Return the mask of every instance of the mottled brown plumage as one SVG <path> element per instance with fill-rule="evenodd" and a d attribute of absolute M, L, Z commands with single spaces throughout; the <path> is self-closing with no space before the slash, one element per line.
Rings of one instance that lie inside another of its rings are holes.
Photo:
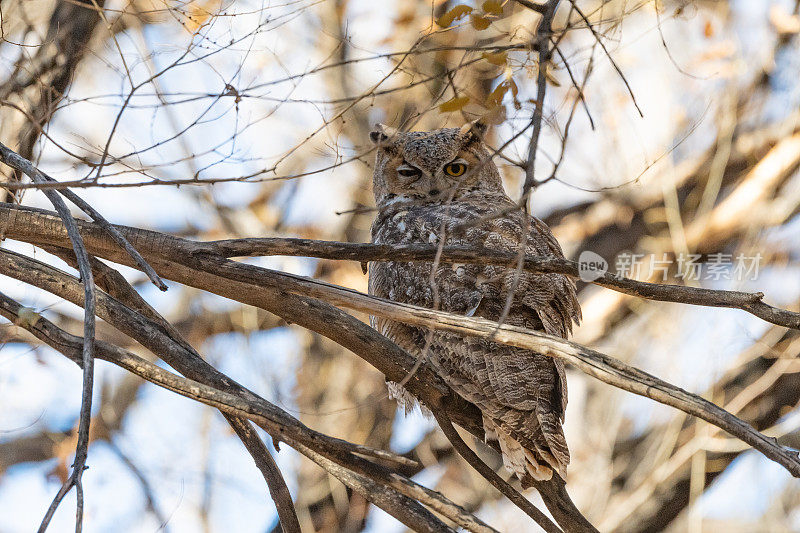
<path fill-rule="evenodd" d="M 441 243 L 517 252 L 522 242 L 528 255 L 563 257 L 559 245 L 543 222 L 522 212 L 504 192 L 499 173 L 481 139 L 482 130 L 476 127 L 407 133 L 388 132 L 384 127 L 370 135 L 378 145 L 373 187 L 379 212 L 372 226 L 372 241 L 381 244 Z M 479 407 L 483 414 L 487 438 L 499 440 L 505 465 L 527 485 L 530 479 L 551 479 L 553 469 L 564 477 L 570 456 L 561 427 L 567 402 L 566 380 L 562 362 L 530 351 L 494 343 L 488 340 L 422 329 L 375 317 L 372 326 L 414 355 L 425 353 L 426 361 L 456 392 Z M 477 264 L 439 265 L 432 280 L 430 262 L 375 262 L 370 264 L 369 293 L 396 301 L 499 321 L 518 273 L 513 268 Z M 506 323 L 566 337 L 581 316 L 573 282 L 561 275 L 520 273 Z M 390 391 L 408 410 L 417 401 L 396 384 L 389 383 Z"/>

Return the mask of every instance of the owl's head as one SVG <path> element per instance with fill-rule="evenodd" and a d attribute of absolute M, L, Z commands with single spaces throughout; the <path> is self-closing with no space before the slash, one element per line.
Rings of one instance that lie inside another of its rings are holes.
<path fill-rule="evenodd" d="M 498 193 L 503 191 L 498 170 L 491 160 L 491 154 L 481 139 L 486 127 L 480 123 L 473 123 L 461 128 L 449 128 L 423 132 L 399 132 L 379 124 L 370 135 L 371 141 L 377 145 L 376 163 L 374 169 L 373 186 L 376 204 L 380 205 L 388 201 L 441 202 L 449 198 L 456 199 L 468 194 Z"/>

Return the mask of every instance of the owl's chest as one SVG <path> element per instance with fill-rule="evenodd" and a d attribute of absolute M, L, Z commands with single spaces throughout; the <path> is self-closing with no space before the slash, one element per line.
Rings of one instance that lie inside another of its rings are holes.
<path fill-rule="evenodd" d="M 469 243 L 474 245 L 485 239 L 487 231 L 475 223 L 488 215 L 487 209 L 468 203 L 399 206 L 381 211 L 372 226 L 372 239 L 374 243 L 389 244 L 439 244 L 440 236 L 445 235 L 447 245 L 461 245 Z"/>
<path fill-rule="evenodd" d="M 434 265 L 429 262 L 376 262 L 370 263 L 370 292 L 374 295 L 400 302 L 468 314 L 478 306 L 482 296 L 483 266 L 475 264 L 438 264 L 432 276 Z M 483 232 L 474 229 L 453 237 L 457 226 L 479 217 L 476 212 L 463 207 L 398 210 L 378 218 L 372 228 L 373 243 L 382 244 L 440 244 L 441 235 L 445 235 L 445 244 L 449 246 L 483 246 L 485 239 Z"/>

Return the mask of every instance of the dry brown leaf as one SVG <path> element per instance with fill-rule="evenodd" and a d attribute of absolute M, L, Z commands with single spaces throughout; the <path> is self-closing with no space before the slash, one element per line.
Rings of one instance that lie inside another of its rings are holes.
<path fill-rule="evenodd" d="M 471 14 L 470 17 L 473 28 L 479 31 L 487 29 L 491 24 L 491 20 L 485 16 L 479 15 Z"/>
<path fill-rule="evenodd" d="M 473 11 L 472 7 L 463 4 L 459 4 L 451 9 L 436 20 L 437 25 L 447 28 L 456 20 L 462 18 Z"/>
<path fill-rule="evenodd" d="M 188 11 L 188 19 L 185 25 L 187 29 L 193 33 L 196 33 L 207 21 L 211 16 L 215 6 L 219 3 L 219 0 L 207 0 L 203 2 L 192 2 Z"/>
<path fill-rule="evenodd" d="M 450 100 L 439 105 L 439 112 L 445 113 L 457 111 L 463 108 L 470 101 L 469 97 L 464 96 L 462 97 L 455 97 Z"/>
<path fill-rule="evenodd" d="M 484 12 L 496 15 L 502 15 L 503 10 L 501 3 L 495 0 L 487 0 L 482 4 L 482 8 Z"/>
<path fill-rule="evenodd" d="M 706 20 L 704 26 L 703 33 L 706 38 L 711 38 L 714 34 L 714 28 L 713 24 L 710 20 Z"/>
<path fill-rule="evenodd" d="M 505 65 L 508 57 L 507 51 L 500 52 L 486 52 L 482 53 L 482 57 L 490 63 L 496 65 L 501 66 Z"/>
<path fill-rule="evenodd" d="M 503 82 L 496 87 L 486 98 L 487 106 L 491 108 L 492 107 L 497 106 L 501 104 L 503 99 L 509 88 L 509 84 L 507 82 Z"/>
<path fill-rule="evenodd" d="M 506 108 L 505 106 L 495 106 L 489 110 L 481 116 L 481 120 L 484 124 L 497 125 L 501 124 L 505 122 L 507 117 Z"/>

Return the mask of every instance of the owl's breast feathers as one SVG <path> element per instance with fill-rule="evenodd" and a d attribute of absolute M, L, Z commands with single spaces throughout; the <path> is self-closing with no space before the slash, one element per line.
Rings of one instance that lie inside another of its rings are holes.
<path fill-rule="evenodd" d="M 481 339 L 436 332 L 427 348 L 428 361 L 456 392 L 479 407 L 483 414 L 487 439 L 499 440 L 505 465 L 527 485 L 530 479 L 549 479 L 554 469 L 564 478 L 570 455 L 561 428 L 567 401 L 566 381 L 562 362 L 540 354 Z M 520 273 L 515 287 L 516 269 L 501 266 L 474 264 L 439 264 L 431 284 L 431 262 L 396 262 L 370 263 L 369 289 L 371 294 L 392 300 L 467 315 L 498 321 L 513 289 L 512 305 L 505 323 L 565 337 L 571 332 L 572 322 L 580 320 L 580 310 L 573 282 L 563 275 Z M 463 246 L 517 252 L 523 241 L 527 255 L 563 257 L 561 249 L 545 224 L 514 209 L 511 200 L 504 196 L 438 204 L 395 203 L 381 209 L 372 227 L 372 242 L 383 244 L 439 243 L 443 234 L 447 246 Z M 380 332 L 414 355 L 419 355 L 426 347 L 427 331 L 386 320 L 373 318 L 372 323 Z"/>

